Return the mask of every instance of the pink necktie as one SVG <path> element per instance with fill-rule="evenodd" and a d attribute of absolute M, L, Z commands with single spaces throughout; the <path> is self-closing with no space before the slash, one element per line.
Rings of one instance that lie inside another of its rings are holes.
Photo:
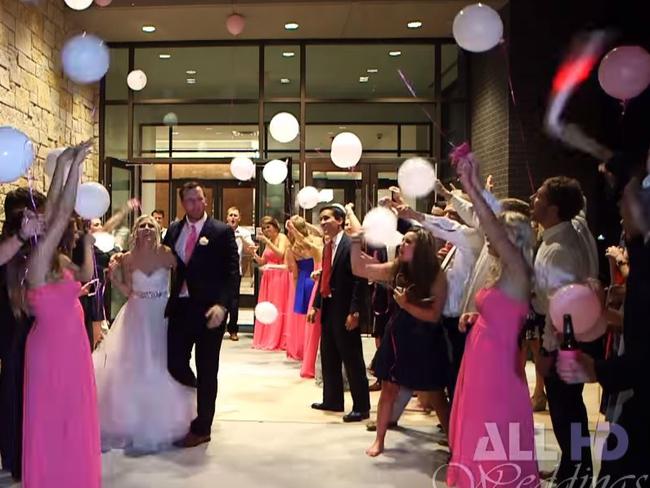
<path fill-rule="evenodd" d="M 185 243 L 185 263 L 187 264 L 191 257 L 196 244 L 197 239 L 197 235 L 196 228 L 193 224 L 190 224 L 190 231 Z"/>

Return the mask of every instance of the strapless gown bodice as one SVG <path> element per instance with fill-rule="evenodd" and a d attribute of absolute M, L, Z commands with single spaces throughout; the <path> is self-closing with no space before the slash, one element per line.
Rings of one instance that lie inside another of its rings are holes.
<path fill-rule="evenodd" d="M 159 294 L 166 297 L 168 293 L 169 285 L 170 270 L 166 268 L 159 268 L 149 274 L 148 274 L 138 268 L 132 272 L 132 289 L 135 294 Z"/>

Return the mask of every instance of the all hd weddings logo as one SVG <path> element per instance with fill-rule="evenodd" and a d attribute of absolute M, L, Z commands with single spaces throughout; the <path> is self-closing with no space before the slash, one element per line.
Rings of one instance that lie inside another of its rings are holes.
<path fill-rule="evenodd" d="M 454 485 L 472 488 L 482 488 L 504 486 L 515 488 L 536 488 L 544 485 L 562 488 L 591 488 L 592 473 L 585 475 L 580 465 L 583 449 L 590 447 L 602 460 L 615 461 L 625 455 L 628 447 L 628 435 L 619 424 L 609 424 L 607 429 L 601 427 L 592 435 L 583 435 L 581 423 L 571 424 L 571 460 L 576 461 L 575 470 L 572 476 L 558 481 L 556 470 L 548 480 L 541 480 L 537 473 L 537 461 L 559 462 L 561 452 L 557 449 L 547 449 L 550 444 L 546 442 L 546 432 L 543 425 L 537 425 L 535 430 L 539 433 L 536 446 L 531 446 L 530 435 L 522 436 L 521 432 L 530 429 L 530 425 L 522 426 L 518 423 L 509 423 L 507 432 L 496 423 L 485 423 L 485 436 L 480 437 L 469 462 L 452 458 L 451 462 L 440 466 L 435 470 L 432 481 L 434 488 L 446 486 L 444 472 L 448 474 Z M 611 479 L 607 476 L 600 478 L 594 488 L 639 488 L 648 481 L 648 476 L 635 477 L 630 475 L 617 479 Z M 607 434 L 611 435 L 615 442 L 606 443 Z"/>

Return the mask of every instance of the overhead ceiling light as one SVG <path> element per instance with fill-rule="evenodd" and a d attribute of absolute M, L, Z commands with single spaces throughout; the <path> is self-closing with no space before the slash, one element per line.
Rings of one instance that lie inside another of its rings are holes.
<path fill-rule="evenodd" d="M 367 73 L 378 73 L 379 70 L 376 68 L 369 68 L 368 70 L 367 68 Z"/>
<path fill-rule="evenodd" d="M 288 84 L 290 83 L 290 79 L 286 78 L 283 78 L 280 80 L 282 84 Z"/>
<path fill-rule="evenodd" d="M 196 79 L 194 78 L 188 78 L 187 80 L 186 78 L 186 83 L 189 84 L 196 84 Z"/>
<path fill-rule="evenodd" d="M 389 51 L 389 56 L 394 57 L 396 57 L 401 56 L 402 52 L 398 50 L 394 50 L 396 51 Z"/>
<path fill-rule="evenodd" d="M 180 133 L 176 131 L 172 132 L 172 135 L 179 135 Z"/>
<path fill-rule="evenodd" d="M 171 58 L 171 54 L 166 53 L 162 53 L 160 54 L 159 55 L 159 59 L 169 59 Z"/>
<path fill-rule="evenodd" d="M 363 76 L 359 77 L 359 83 L 364 83 L 368 82 L 369 78 L 368 76 Z"/>
<path fill-rule="evenodd" d="M 295 52 L 291 51 L 286 51 L 282 53 L 282 56 L 288 58 L 293 57 L 295 56 Z"/>
<path fill-rule="evenodd" d="M 407 23 L 407 27 L 410 29 L 417 29 L 419 28 L 423 25 L 421 21 L 417 20 L 413 21 L 411 21 Z"/>
<path fill-rule="evenodd" d="M 195 70 L 186 70 L 186 74 L 189 75 L 194 75 L 198 72 Z"/>
<path fill-rule="evenodd" d="M 212 130 L 212 127 L 206 127 L 205 130 L 209 130 L 208 131 Z"/>
<path fill-rule="evenodd" d="M 152 33 L 156 31 L 156 27 L 152 25 L 146 25 L 142 26 L 142 31 L 146 33 Z"/>
<path fill-rule="evenodd" d="M 284 25 L 285 30 L 296 30 L 299 28 L 299 24 L 295 22 L 289 22 Z"/>

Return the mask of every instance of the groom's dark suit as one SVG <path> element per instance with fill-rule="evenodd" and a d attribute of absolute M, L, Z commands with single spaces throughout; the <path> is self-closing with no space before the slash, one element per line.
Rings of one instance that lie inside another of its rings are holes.
<path fill-rule="evenodd" d="M 212 305 L 220 305 L 226 308 L 231 301 L 232 294 L 236 292 L 234 285 L 239 273 L 239 256 L 233 231 L 230 227 L 211 218 L 207 218 L 199 234 L 189 262 L 185 263 L 178 255 L 176 244 L 187 222 L 186 218 L 172 224 L 165 235 L 164 244 L 170 247 L 177 257 L 177 267 L 172 276 L 170 297 L 166 309 L 166 315 L 169 319 L 168 334 L 168 369 L 172 376 L 182 384 L 197 388 L 197 415 L 190 427 L 191 432 L 199 436 L 209 436 L 214 415 L 218 383 L 219 354 L 224 331 L 224 323 L 213 329 L 208 329 L 205 314 Z M 194 344 L 197 374 L 196 378 L 190 367 L 191 351 Z M 185 282 L 190 296 L 179 297 Z"/>

